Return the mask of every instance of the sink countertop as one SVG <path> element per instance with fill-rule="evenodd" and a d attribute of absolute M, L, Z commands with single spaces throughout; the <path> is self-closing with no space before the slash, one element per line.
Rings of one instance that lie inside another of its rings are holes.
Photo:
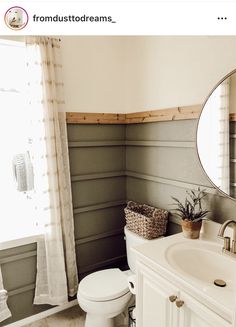
<path fill-rule="evenodd" d="M 211 221 L 204 221 L 203 227 L 200 239 L 195 240 L 184 238 L 183 234 L 181 233 L 151 241 L 138 246 L 132 249 L 135 253 L 138 260 L 142 262 L 181 289 L 205 304 L 218 313 L 225 319 L 231 322 L 234 308 L 236 284 L 236 278 L 229 281 L 226 287 L 222 288 L 214 285 L 214 279 L 220 279 L 219 272 L 215 271 L 214 277 L 214 270 L 209 272 L 209 280 L 204 281 L 204 278 L 198 278 L 198 273 L 196 270 L 192 275 L 180 268 L 174 263 L 176 256 L 181 254 L 181 248 L 190 253 L 187 259 L 195 259 L 193 254 L 192 258 L 190 250 L 199 251 L 207 256 L 212 254 L 215 257 L 211 260 L 214 268 L 214 263 L 219 265 L 219 270 L 223 271 L 225 264 L 234 270 L 230 273 L 236 272 L 236 259 L 230 257 L 222 254 L 223 241 L 217 238 L 217 235 L 220 225 Z M 188 261 L 182 257 L 181 260 L 186 267 Z M 228 229 L 227 236 L 231 234 L 231 229 Z M 222 257 L 222 265 L 217 261 Z M 170 258 L 173 258 L 172 263 Z M 175 250 L 177 249 L 179 253 Z M 211 276 L 213 280 L 211 281 Z"/>

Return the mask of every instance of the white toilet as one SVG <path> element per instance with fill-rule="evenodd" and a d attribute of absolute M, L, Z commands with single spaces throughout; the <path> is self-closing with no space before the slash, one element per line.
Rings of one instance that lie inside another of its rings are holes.
<path fill-rule="evenodd" d="M 85 327 L 114 327 L 114 317 L 115 317 L 124 311 L 132 295 L 129 290 L 128 281 L 128 275 L 135 273 L 135 256 L 131 251 L 131 247 L 150 241 L 147 240 L 130 231 L 125 226 L 125 233 L 127 254 L 128 264 L 131 271 L 122 272 L 120 269 L 106 269 L 91 274 L 87 276 L 80 282 L 77 296 L 80 307 L 87 313 L 85 323 Z"/>

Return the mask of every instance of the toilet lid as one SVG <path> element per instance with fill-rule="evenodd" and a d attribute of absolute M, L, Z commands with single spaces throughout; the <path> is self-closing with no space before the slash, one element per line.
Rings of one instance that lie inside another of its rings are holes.
<path fill-rule="evenodd" d="M 127 277 L 121 270 L 117 269 L 106 269 L 91 274 L 87 276 L 80 282 L 79 287 L 79 293 L 87 299 L 94 301 L 106 301 L 117 298 L 129 292 Z"/>

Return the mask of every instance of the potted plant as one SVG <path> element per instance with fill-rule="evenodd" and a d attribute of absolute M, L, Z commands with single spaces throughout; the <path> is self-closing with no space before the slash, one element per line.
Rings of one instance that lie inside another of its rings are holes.
<path fill-rule="evenodd" d="M 186 191 L 187 195 L 183 204 L 177 198 L 173 197 L 172 198 L 175 202 L 176 207 L 175 211 L 178 216 L 182 219 L 181 223 L 183 232 L 183 235 L 187 238 L 195 239 L 199 238 L 199 235 L 202 224 L 202 219 L 206 219 L 206 215 L 210 211 L 202 209 L 202 200 L 206 195 L 206 193 L 198 188 L 197 192 L 193 190 L 189 191 Z"/>

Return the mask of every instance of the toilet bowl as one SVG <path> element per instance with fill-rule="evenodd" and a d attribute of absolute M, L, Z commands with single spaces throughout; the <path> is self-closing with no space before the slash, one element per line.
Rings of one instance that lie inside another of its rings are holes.
<path fill-rule="evenodd" d="M 116 268 L 117 269 L 107 269 L 96 272 L 89 275 L 82 280 L 79 285 L 78 296 L 77 296 L 80 307 L 87 313 L 85 323 L 85 327 L 113 327 L 114 323 L 113 318 L 123 312 L 132 295 L 129 291 L 126 275 L 120 270 Z"/>
<path fill-rule="evenodd" d="M 86 313 L 85 327 L 114 327 L 114 318 L 123 312 L 127 306 L 133 294 L 129 290 L 128 276 L 135 273 L 135 259 L 134 254 L 130 251 L 132 247 L 149 241 L 130 231 L 125 226 L 125 234 L 127 254 L 128 264 L 131 270 L 127 272 L 123 272 L 118 268 L 102 270 L 91 274 L 87 276 L 80 282 L 77 296 L 79 305 Z"/>

